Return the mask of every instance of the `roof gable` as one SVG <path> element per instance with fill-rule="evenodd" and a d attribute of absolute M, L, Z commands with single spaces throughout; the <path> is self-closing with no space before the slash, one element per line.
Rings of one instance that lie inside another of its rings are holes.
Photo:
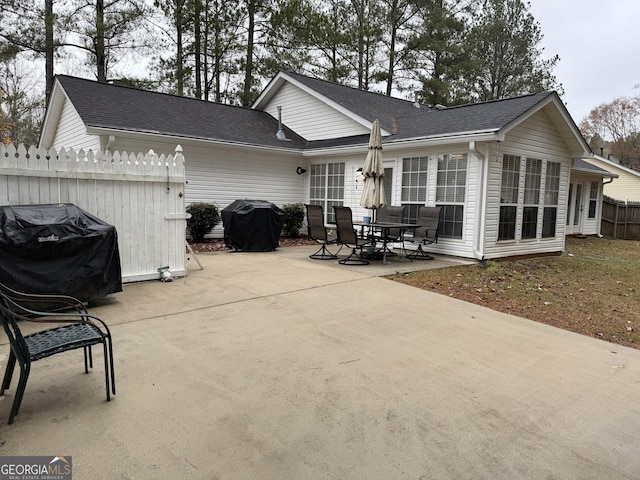
<path fill-rule="evenodd" d="M 278 121 L 267 113 L 250 109 L 132 88 L 103 83 L 67 76 L 56 76 L 56 82 L 60 85 L 61 90 L 72 103 L 87 128 L 157 134 L 178 137 L 273 147 L 304 148 L 306 140 L 286 128 L 285 133 L 289 141 L 285 142 L 277 139 Z M 60 102 L 52 98 L 52 105 L 56 105 Z M 55 122 L 55 115 L 51 115 L 51 121 Z"/>

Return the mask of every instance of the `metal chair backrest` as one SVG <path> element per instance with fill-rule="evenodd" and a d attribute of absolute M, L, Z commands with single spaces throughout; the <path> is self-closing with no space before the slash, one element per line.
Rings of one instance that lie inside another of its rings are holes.
<path fill-rule="evenodd" d="M 308 237 L 313 240 L 320 241 L 327 241 L 328 239 L 327 230 L 324 224 L 324 216 L 323 207 L 319 205 L 306 205 L 308 230 Z"/>
<path fill-rule="evenodd" d="M 376 221 L 390 223 L 403 223 L 405 207 L 403 206 L 385 206 L 379 210 L 378 215 Z M 402 231 L 400 228 L 391 228 L 388 232 L 388 237 L 393 238 L 400 238 Z"/>
<path fill-rule="evenodd" d="M 415 231 L 415 237 L 423 237 L 432 243 L 437 242 L 439 229 L 439 220 L 442 207 L 433 207 L 419 206 L 418 223 L 419 227 Z"/>
<path fill-rule="evenodd" d="M 353 245 L 357 244 L 357 235 L 353 225 L 353 224 L 351 207 L 333 206 L 336 220 L 337 236 L 339 243 L 347 245 Z"/>

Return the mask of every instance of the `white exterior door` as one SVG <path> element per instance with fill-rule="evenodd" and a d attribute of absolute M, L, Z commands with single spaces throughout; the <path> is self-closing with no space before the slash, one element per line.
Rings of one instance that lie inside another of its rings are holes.
<path fill-rule="evenodd" d="M 570 187 L 568 201 L 568 211 L 566 227 L 566 234 L 578 234 L 582 233 L 585 186 L 584 182 L 576 182 L 570 184 Z"/>

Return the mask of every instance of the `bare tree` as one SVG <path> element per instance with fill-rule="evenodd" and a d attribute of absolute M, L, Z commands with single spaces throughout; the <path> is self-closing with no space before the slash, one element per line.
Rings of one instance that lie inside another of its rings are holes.
<path fill-rule="evenodd" d="M 640 96 L 634 97 L 619 97 L 608 103 L 602 104 L 594 108 L 580 123 L 580 130 L 588 141 L 598 137 L 604 140 L 609 151 L 625 165 L 630 166 L 638 164 L 640 160 Z"/>

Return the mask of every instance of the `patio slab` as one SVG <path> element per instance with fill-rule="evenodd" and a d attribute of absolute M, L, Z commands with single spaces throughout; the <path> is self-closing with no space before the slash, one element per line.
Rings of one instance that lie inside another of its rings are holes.
<path fill-rule="evenodd" d="M 266 253 L 222 253 L 197 256 L 206 268 L 200 271 L 192 260 L 188 276 L 169 283 L 154 282 L 126 285 L 123 291 L 96 304 L 91 311 L 109 323 L 114 338 L 117 396 L 109 403 L 105 402 L 100 353 L 93 373 L 83 374 L 81 354 L 68 353 L 34 363 L 22 408 L 13 425 L 0 424 L 0 455 L 72 455 L 75 479 L 147 479 L 170 478 L 219 479 L 537 479 L 542 478 L 621 479 L 640 478 L 640 412 L 640 352 L 501 313 L 377 277 L 375 267 L 342 267 L 329 262 L 307 260 L 309 248 L 301 247 Z M 13 396 L 13 390 L 0 402 L 0 419 L 5 422 Z M 8 349 L 4 335 L 0 339 L 0 364 L 4 370 Z"/>

